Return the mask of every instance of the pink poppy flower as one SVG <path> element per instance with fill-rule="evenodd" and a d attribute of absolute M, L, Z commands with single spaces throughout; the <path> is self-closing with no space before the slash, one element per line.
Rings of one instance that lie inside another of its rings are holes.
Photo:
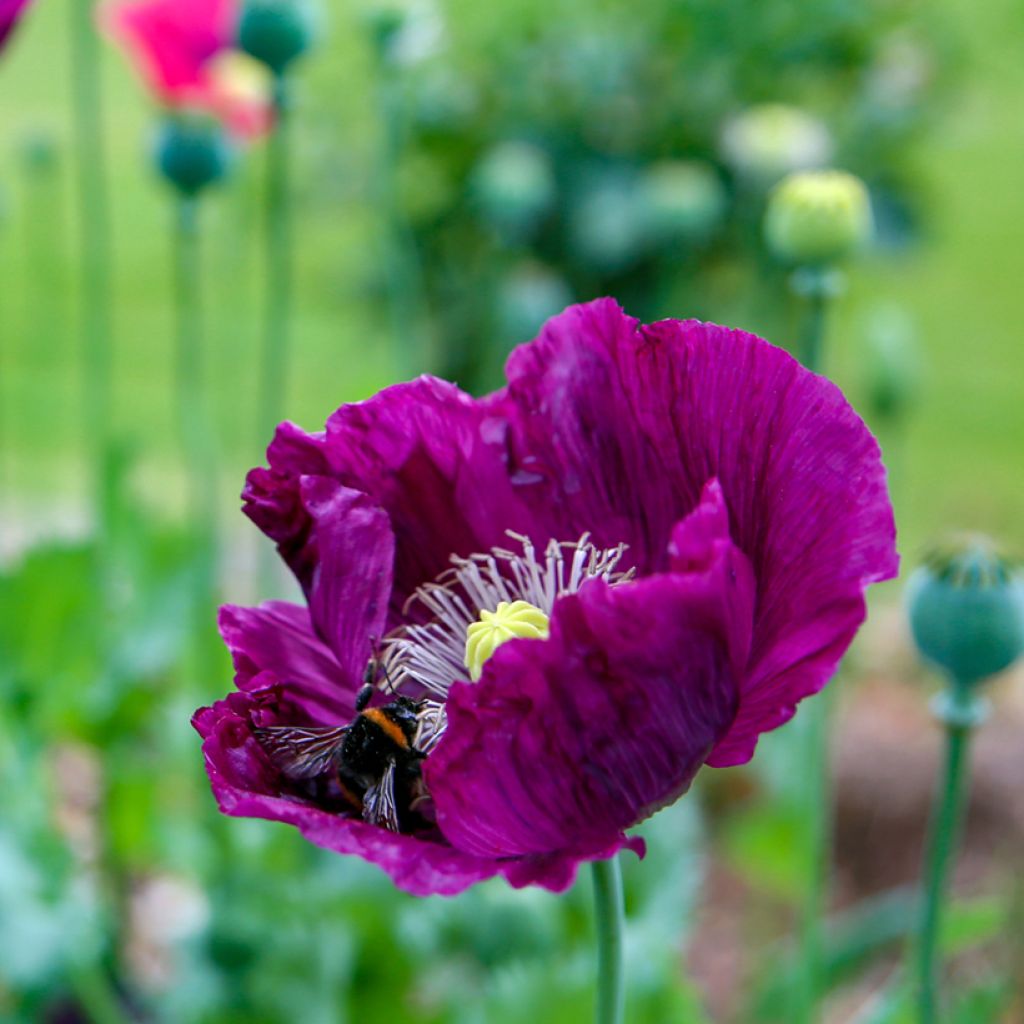
<path fill-rule="evenodd" d="M 238 0 L 137 0 L 110 4 L 101 13 L 101 26 L 126 50 L 154 95 L 170 108 L 205 111 L 219 118 L 236 136 L 251 137 L 268 131 L 271 121 L 268 89 L 253 68 L 238 70 L 245 58 L 233 48 L 238 11 Z"/>

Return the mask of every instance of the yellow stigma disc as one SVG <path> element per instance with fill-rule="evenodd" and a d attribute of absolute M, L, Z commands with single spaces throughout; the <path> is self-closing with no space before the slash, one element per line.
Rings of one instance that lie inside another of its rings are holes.
<path fill-rule="evenodd" d="M 522 599 L 512 602 L 500 602 L 494 612 L 482 610 L 478 621 L 468 627 L 466 642 L 465 663 L 472 681 L 478 681 L 481 676 L 484 663 L 490 658 L 498 647 L 509 640 L 519 638 L 547 639 L 549 635 L 549 618 L 542 610 Z"/>

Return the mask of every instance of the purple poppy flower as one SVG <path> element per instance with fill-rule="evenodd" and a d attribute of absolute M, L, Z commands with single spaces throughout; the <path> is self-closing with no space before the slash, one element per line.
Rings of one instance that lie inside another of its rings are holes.
<path fill-rule="evenodd" d="M 235 659 L 237 692 L 195 715 L 214 792 L 224 813 L 288 821 L 316 844 L 376 862 L 410 893 L 454 893 L 490 875 L 560 891 L 572 882 L 578 863 L 643 845 L 625 831 L 684 792 L 701 764 L 732 765 L 751 758 L 759 734 L 789 720 L 798 701 L 824 687 L 865 615 L 864 589 L 897 572 L 893 519 L 877 444 L 835 386 L 754 335 L 688 320 L 639 325 L 609 299 L 569 308 L 510 356 L 507 388 L 478 400 L 437 379 L 421 378 L 335 412 L 319 435 L 281 424 L 268 452 L 269 467 L 251 471 L 243 494 L 246 512 L 277 545 L 305 592 L 307 607 L 283 603 L 222 610 L 221 631 Z M 351 770 L 349 755 L 370 733 L 392 751 L 384 779 Z M 355 701 L 368 665 L 382 688 L 407 695 L 400 708 L 386 693 L 358 719 Z M 304 771 L 295 771 L 294 745 L 305 752 Z"/>
<path fill-rule="evenodd" d="M 0 0 L 0 49 L 3 48 L 25 10 L 33 0 Z"/>

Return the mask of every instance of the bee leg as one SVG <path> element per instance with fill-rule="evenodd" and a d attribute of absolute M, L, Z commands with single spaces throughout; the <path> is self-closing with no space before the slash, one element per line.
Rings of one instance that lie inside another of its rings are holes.
<path fill-rule="evenodd" d="M 368 682 L 362 688 L 359 692 L 355 700 L 355 708 L 356 712 L 362 712 L 369 704 L 375 691 L 373 684 Z"/>

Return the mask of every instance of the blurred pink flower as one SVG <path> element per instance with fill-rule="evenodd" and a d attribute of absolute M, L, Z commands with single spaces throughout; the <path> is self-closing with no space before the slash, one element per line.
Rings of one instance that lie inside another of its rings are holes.
<path fill-rule="evenodd" d="M 33 0 L 0 0 L 0 49 L 2 49 L 24 11 Z"/>
<path fill-rule="evenodd" d="M 101 10 L 101 26 L 127 51 L 147 84 L 161 102 L 173 108 L 207 111 L 220 119 L 237 136 L 250 137 L 264 133 L 272 124 L 268 91 L 251 70 L 239 75 L 234 62 L 246 59 L 233 48 L 238 11 L 238 0 L 138 0 L 134 2 L 112 2 Z"/>

